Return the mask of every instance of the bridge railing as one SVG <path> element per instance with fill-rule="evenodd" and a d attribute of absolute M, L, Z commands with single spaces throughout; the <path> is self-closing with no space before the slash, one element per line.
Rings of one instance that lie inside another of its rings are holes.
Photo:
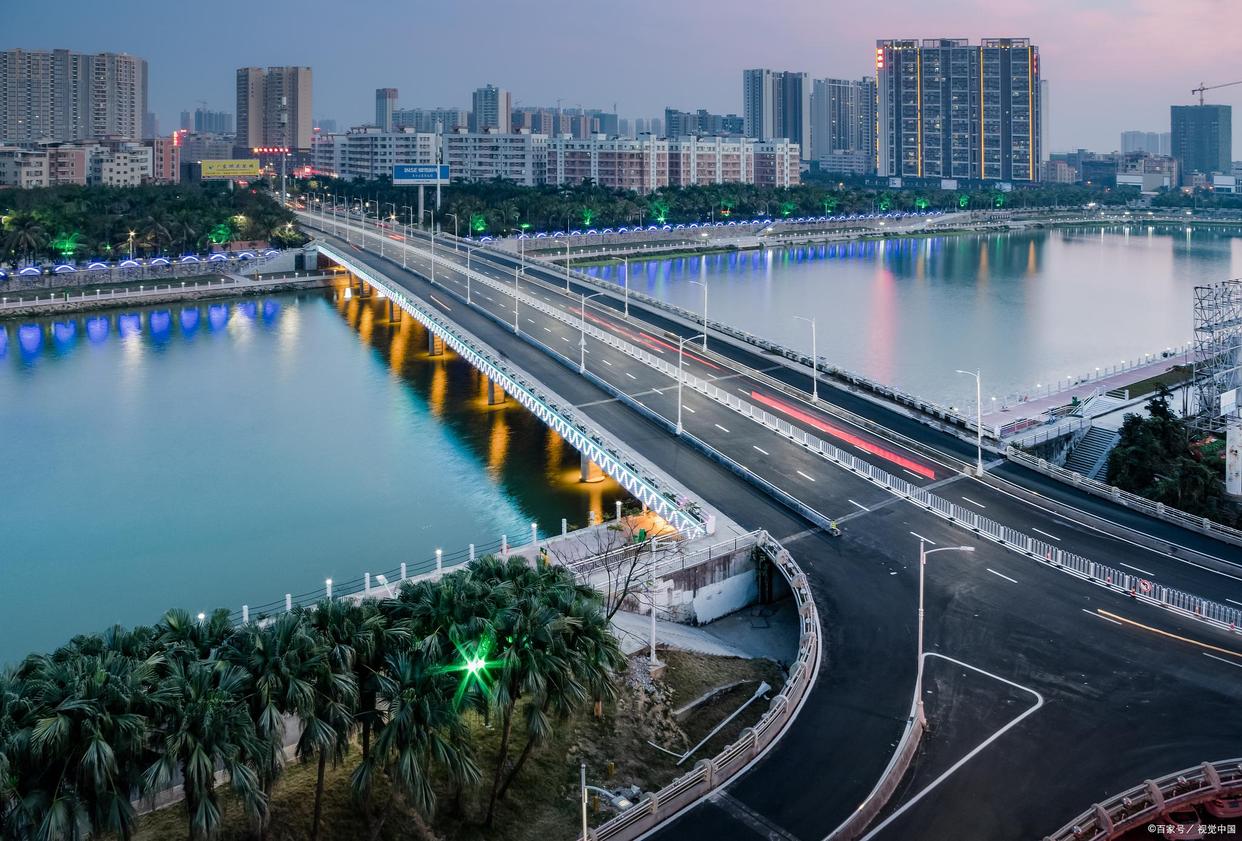
<path fill-rule="evenodd" d="M 216 280 L 197 280 L 190 282 L 156 284 L 137 288 L 116 288 L 105 290 L 82 291 L 76 294 L 70 291 L 55 291 L 44 297 L 36 295 L 28 298 L 11 299 L 6 296 L 0 298 L 0 311 L 25 310 L 35 307 L 52 307 L 69 304 L 95 305 L 108 305 L 114 302 L 138 302 L 165 297 L 172 293 L 193 292 L 226 292 L 239 290 L 260 290 L 283 285 L 299 280 L 301 272 L 289 277 L 266 280 L 256 280 L 226 276 Z M 318 273 L 306 273 L 309 278 Z"/>
<path fill-rule="evenodd" d="M 579 837 L 579 841 L 627 841 L 643 835 L 695 803 L 761 757 L 782 735 L 799 711 L 806 696 L 818 676 L 821 653 L 819 618 L 806 576 L 786 549 L 765 531 L 755 534 L 755 544 L 788 583 L 796 603 L 800 622 L 799 649 L 784 686 L 772 699 L 760 720 L 712 758 L 701 760 L 688 772 L 657 791 L 647 793 L 632 807 L 606 822 L 589 830 L 588 839 Z"/>
<path fill-rule="evenodd" d="M 403 289 L 390 283 L 348 255 L 323 242 L 317 247 L 329 257 L 381 291 L 405 311 L 445 341 L 447 345 L 487 376 L 503 385 L 504 390 L 617 481 L 641 502 L 688 536 L 697 537 L 707 532 L 712 523 L 700 513 L 701 507 L 691 501 L 679 499 L 673 491 L 660 487 L 654 479 L 641 474 L 636 465 L 639 460 L 626 454 L 614 443 L 609 442 L 604 432 L 586 419 L 547 398 L 532 384 L 535 379 L 509 363 L 503 363 L 495 351 L 461 328 L 421 305 Z"/>
<path fill-rule="evenodd" d="M 1242 545 L 1242 530 L 1216 522 L 1207 517 L 1197 516 L 1145 498 L 1061 467 L 1009 446 L 1004 452 L 1009 460 L 1126 507 L 1199 533 L 1203 533 L 1236 545 Z"/>
<path fill-rule="evenodd" d="M 1134 598 L 1235 633 L 1242 624 L 1242 610 L 1198 597 L 1064 551 L 952 503 L 854 456 L 817 436 L 711 382 L 679 369 L 672 363 L 588 323 L 586 332 L 596 339 L 677 380 L 719 403 L 764 426 L 879 487 L 908 500 L 945 520 L 962 525 L 994 543 L 1111 590 L 1131 594 Z M 561 310 L 524 293 L 517 293 L 523 303 L 579 327 L 579 321 Z M 515 294 L 513 288 L 479 274 L 477 280 L 509 295 Z M 807 511 L 809 507 L 778 489 L 777 497 L 792 503 L 795 510 Z M 811 521 L 824 525 L 824 516 L 812 511 Z"/>
<path fill-rule="evenodd" d="M 1149 780 L 1092 807 L 1056 831 L 1044 837 L 1044 841 L 1109 841 L 1147 824 L 1154 824 L 1174 808 L 1194 804 L 1212 797 L 1237 796 L 1242 790 L 1242 757 L 1198 765 L 1153 780 Z"/>

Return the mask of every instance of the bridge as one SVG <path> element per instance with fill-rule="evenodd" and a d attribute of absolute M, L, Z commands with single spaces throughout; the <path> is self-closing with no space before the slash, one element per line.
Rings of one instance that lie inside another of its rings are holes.
<path fill-rule="evenodd" d="M 748 529 L 763 529 L 796 555 L 816 604 L 824 649 L 815 680 L 783 738 L 739 767 L 747 770 L 720 789 L 709 784 L 661 833 L 668 838 L 761 837 L 812 839 L 861 836 L 860 811 L 875 819 L 868 838 L 958 837 L 1040 837 L 1125 783 L 1237 752 L 1242 733 L 1233 714 L 1242 646 L 1235 629 L 1242 598 L 1242 550 L 1213 536 L 1084 492 L 1019 464 L 1001 462 L 974 476 L 974 447 L 953 431 L 926 425 L 909 411 L 822 374 L 812 400 L 809 367 L 724 330 L 686 316 L 551 265 L 442 236 L 404 234 L 365 222 L 302 214 L 302 222 L 322 232 L 321 249 L 435 319 L 451 320 L 559 398 L 558 405 L 636 451 L 703 501 Z M 916 654 L 919 543 L 936 548 L 969 546 L 973 553 L 938 553 L 926 567 L 926 643 L 922 660 Z M 916 665 L 923 665 L 926 715 L 933 735 L 916 755 L 909 747 L 918 730 L 912 706 Z M 835 540 L 820 527 L 834 519 L 844 534 Z M 892 765 L 896 745 L 906 761 Z"/>

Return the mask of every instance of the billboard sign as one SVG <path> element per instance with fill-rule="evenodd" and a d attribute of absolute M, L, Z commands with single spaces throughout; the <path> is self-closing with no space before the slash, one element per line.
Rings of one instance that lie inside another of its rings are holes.
<path fill-rule="evenodd" d="M 205 160 L 201 162 L 201 178 L 220 178 L 257 177 L 261 175 L 259 158 L 252 159 L 214 160 Z"/>
<path fill-rule="evenodd" d="M 449 183 L 449 166 L 445 164 L 397 164 L 393 166 L 392 180 L 393 186 L 431 186 Z"/>

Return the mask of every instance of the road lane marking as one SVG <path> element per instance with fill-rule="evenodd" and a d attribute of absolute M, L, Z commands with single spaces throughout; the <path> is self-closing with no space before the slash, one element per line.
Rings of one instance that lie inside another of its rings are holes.
<path fill-rule="evenodd" d="M 764 455 L 770 455 L 770 453 L 762 448 L 756 445 L 752 445 L 753 448 Z"/>
<path fill-rule="evenodd" d="M 1058 542 L 1062 539 L 1058 537 L 1040 529 L 1032 527 L 1032 531 L 1036 532 L 1043 535 L 1048 538 Z"/>
<path fill-rule="evenodd" d="M 1155 574 L 1151 572 L 1124 562 L 1118 561 L 1119 565 L 1123 566 L 1148 576 L 1154 577 Z"/>
<path fill-rule="evenodd" d="M 1196 640 L 1188 637 L 1182 636 L 1157 628 L 1143 624 L 1131 619 L 1099 609 L 1097 610 L 1102 616 L 1111 617 L 1120 624 L 1128 624 L 1162 636 L 1184 642 L 1234 657 L 1242 658 L 1242 653 Z"/>
<path fill-rule="evenodd" d="M 1226 597 L 1225 601 L 1227 601 L 1233 603 L 1233 604 L 1242 606 L 1242 602 L 1237 601 Z"/>
<path fill-rule="evenodd" d="M 927 652 L 924 657 L 938 657 L 962 667 L 967 668 L 1032 695 L 1036 700 L 1035 704 L 993 733 L 890 815 L 862 838 L 862 841 L 870 841 L 878 835 L 889 825 L 968 762 L 1011 729 L 1041 708 L 1045 702 L 1043 696 L 1033 689 L 954 658 L 933 652 Z"/>
<path fill-rule="evenodd" d="M 864 511 L 870 511 L 871 509 L 857 502 L 852 499 L 848 499 L 847 501 Z"/>
<path fill-rule="evenodd" d="M 626 370 L 625 374 L 632 379 L 637 380 L 637 378 L 633 374 Z"/>
<path fill-rule="evenodd" d="M 1018 582 L 1014 579 L 1004 574 L 990 568 L 985 568 L 987 572 L 988 572 L 1010 582 L 1017 584 Z"/>
<path fill-rule="evenodd" d="M 719 429 L 727 434 L 730 433 L 730 430 L 718 423 L 713 424 Z"/>
<path fill-rule="evenodd" d="M 691 412 L 692 414 L 696 413 L 696 410 L 695 410 L 689 406 L 683 404 L 683 408 L 687 411 Z"/>
<path fill-rule="evenodd" d="M 986 506 L 970 498 L 963 495 L 961 498 L 965 501 L 982 509 L 986 509 Z"/>
<path fill-rule="evenodd" d="M 613 367 L 613 363 L 606 359 L 602 360 L 600 361 L 602 361 L 606 364 Z"/>
<path fill-rule="evenodd" d="M 1204 656 L 1227 664 L 1238 668 L 1242 668 L 1242 663 L 1237 663 L 1207 652 L 1204 652 Z"/>
<path fill-rule="evenodd" d="M 535 324 L 536 322 L 532 319 L 528 317 L 526 320 L 529 322 L 527 323 Z"/>
<path fill-rule="evenodd" d="M 813 482 L 817 481 L 813 477 L 807 474 L 800 470 L 796 470 L 797 473 L 803 477 Z"/>
<path fill-rule="evenodd" d="M 911 531 L 909 533 L 914 536 L 927 543 L 933 546 L 937 545 L 936 543 L 915 532 Z"/>
<path fill-rule="evenodd" d="M 551 329 L 545 326 L 545 327 L 542 328 L 547 332 L 551 333 L 552 332 Z"/>
<path fill-rule="evenodd" d="M 560 337 L 563 341 L 568 342 L 571 340 L 567 337 L 563 336 Z"/>
<path fill-rule="evenodd" d="M 903 471 L 914 477 L 918 480 L 925 478 L 905 468 L 903 468 Z"/>
<path fill-rule="evenodd" d="M 440 305 L 444 309 L 450 311 L 453 309 L 433 295 L 429 295 L 429 299 Z"/>
<path fill-rule="evenodd" d="M 1112 623 L 1118 625 L 1122 625 L 1123 623 L 1102 614 L 1096 611 L 1089 610 L 1084 608 L 1082 611 L 1088 614 Z"/>

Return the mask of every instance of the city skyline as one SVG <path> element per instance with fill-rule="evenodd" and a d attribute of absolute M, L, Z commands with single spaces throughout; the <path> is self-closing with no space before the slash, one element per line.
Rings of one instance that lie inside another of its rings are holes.
<path fill-rule="evenodd" d="M 315 113 L 347 126 L 373 120 L 375 88 L 398 87 L 401 107 L 469 106 L 472 91 L 490 82 L 511 92 L 514 105 L 616 106 L 622 117 L 658 117 L 665 107 L 740 114 L 742 70 L 755 67 L 795 70 L 817 78 L 857 78 L 874 73 L 874 41 L 879 38 L 1028 37 L 1040 46 L 1043 72 L 1052 87 L 1051 150 L 1115 148 L 1121 130 L 1168 131 L 1169 105 L 1192 104 L 1192 86 L 1233 81 L 1226 55 L 1228 38 L 1201 39 L 1197 33 L 1219 30 L 1229 11 L 1222 0 L 1190 0 L 1174 9 L 1146 0 L 1100 0 L 1087 7 L 1064 0 L 1010 3 L 1002 8 L 966 0 L 927 9 L 910 2 L 891 3 L 883 10 L 846 17 L 813 3 L 789 0 L 766 8 L 763 17 L 744 13 L 736 0 L 717 3 L 708 29 L 694 6 L 666 6 L 643 0 L 620 9 L 601 5 L 586 17 L 561 0 L 545 3 L 541 14 L 500 5 L 488 11 L 497 25 L 479 28 L 477 17 L 449 8 L 419 10 L 382 0 L 339 20 L 327 4 L 278 2 L 265 7 L 266 19 L 285 20 L 295 12 L 310 20 L 320 10 L 333 25 L 338 47 L 366 39 L 365 61 L 349 49 L 326 48 L 305 37 L 273 38 L 265 27 L 238 27 L 228 41 L 188 53 L 181 40 L 158 38 L 159 15 L 100 21 L 72 11 L 90 7 L 84 0 L 67 0 L 68 13 L 50 19 L 24 6 L 10 11 L 12 39 L 0 47 L 128 52 L 146 59 L 150 68 L 150 106 L 164 126 L 176 125 L 179 114 L 203 99 L 214 110 L 231 110 L 235 69 L 248 65 L 309 65 L 315 69 Z M 556 60 L 530 61 L 523 45 L 538 34 L 559 44 Z M 1242 105 L 1242 86 L 1209 94 L 1209 102 Z M 1118 54 L 1124 49 L 1159 50 L 1159 61 L 1135 63 Z M 225 0 L 212 14 L 228 17 L 244 16 L 252 7 Z M 421 71 L 420 64 L 435 68 L 459 64 L 453 73 Z M 599 43 L 605 33 L 614 45 L 615 58 Z M 1242 158 L 1236 142 L 1232 158 Z M 436 34 L 421 41 L 423 30 Z"/>

